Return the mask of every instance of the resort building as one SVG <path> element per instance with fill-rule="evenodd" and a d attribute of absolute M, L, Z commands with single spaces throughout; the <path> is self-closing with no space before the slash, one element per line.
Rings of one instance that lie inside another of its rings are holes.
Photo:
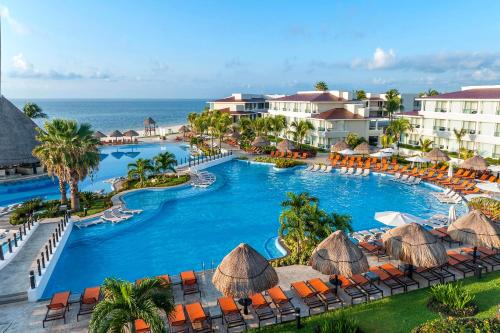
<path fill-rule="evenodd" d="M 230 114 L 232 118 L 233 122 L 237 122 L 242 117 L 247 117 L 254 119 L 261 116 L 261 114 L 266 113 L 269 107 L 268 99 L 274 97 L 266 95 L 254 94 L 233 93 L 231 96 L 224 98 L 215 100 L 208 102 L 210 110 L 219 110 Z"/>
<path fill-rule="evenodd" d="M 450 151 L 458 151 L 459 145 L 453 130 L 465 129 L 466 133 L 462 139 L 461 147 L 478 152 L 481 156 L 500 158 L 500 84 L 492 86 L 472 86 L 462 87 L 462 90 L 428 97 L 416 98 L 422 104 L 419 110 L 399 114 L 398 116 L 408 118 L 413 125 L 413 131 L 402 136 L 402 142 L 411 145 L 418 145 L 420 138 L 433 140 L 435 147 Z"/>
<path fill-rule="evenodd" d="M 387 120 L 379 118 L 384 116 L 385 99 L 380 95 L 368 94 L 366 100 L 352 100 L 349 92 L 332 90 L 323 92 L 313 91 L 301 91 L 294 94 L 269 100 L 269 109 L 266 116 L 284 115 L 288 124 L 294 121 L 307 120 L 311 121 L 315 128 L 305 139 L 305 143 L 322 148 L 327 148 L 339 141 L 344 140 L 349 133 L 353 132 L 366 139 L 371 144 L 377 145 L 379 136 L 383 133 L 383 125 Z"/>

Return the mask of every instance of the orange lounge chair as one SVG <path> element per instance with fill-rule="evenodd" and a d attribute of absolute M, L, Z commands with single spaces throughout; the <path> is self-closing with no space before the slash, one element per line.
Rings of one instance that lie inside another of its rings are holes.
<path fill-rule="evenodd" d="M 245 330 L 247 329 L 247 325 L 240 312 L 233 298 L 231 297 L 222 297 L 218 298 L 218 302 L 222 315 L 223 322 L 224 322 L 226 327 L 226 331 L 232 328 L 244 326 Z"/>
<path fill-rule="evenodd" d="M 292 158 L 292 152 L 288 152 L 287 154 L 287 158 Z"/>
<path fill-rule="evenodd" d="M 389 164 L 384 164 L 382 168 L 383 169 L 380 169 L 381 172 L 386 171 L 388 170 Z"/>
<path fill-rule="evenodd" d="M 485 181 L 489 176 L 489 174 L 485 172 L 486 173 L 483 173 L 479 179 L 481 181 Z"/>
<path fill-rule="evenodd" d="M 307 153 L 303 153 L 301 158 L 303 159 L 307 159 L 308 155 Z"/>
<path fill-rule="evenodd" d="M 134 322 L 135 330 L 136 333 L 150 333 L 151 331 L 150 327 L 144 320 L 140 319 L 136 319 Z"/>
<path fill-rule="evenodd" d="M 419 282 L 413 279 L 410 272 L 407 274 L 403 272 L 390 263 L 386 263 L 382 265 L 381 264 L 380 268 L 387 272 L 390 275 L 397 280 L 405 285 L 406 292 L 407 290 L 408 292 L 408 288 L 414 285 L 418 288 L 420 287 Z"/>
<path fill-rule="evenodd" d="M 295 159 L 299 158 L 299 153 L 298 152 L 294 152 L 293 157 Z"/>
<path fill-rule="evenodd" d="M 486 250 L 489 250 L 489 255 L 488 253 L 484 253 L 479 249 L 476 250 L 476 261 L 478 261 L 484 265 L 487 266 L 491 266 L 491 271 L 495 270 L 495 267 L 500 266 L 500 259 L 496 258 L 494 254 L 495 252 L 486 248 Z M 474 255 L 474 249 L 472 248 L 464 248 L 463 247 L 462 252 L 467 254 L 468 257 L 473 257 Z"/>
<path fill-rule="evenodd" d="M 101 298 L 100 289 L 100 287 L 93 287 L 91 288 L 86 288 L 80 298 L 79 302 L 80 306 L 79 310 L 77 314 L 77 321 L 79 320 L 79 316 L 93 313 L 95 307 Z"/>
<path fill-rule="evenodd" d="M 459 178 L 464 178 L 468 177 L 471 172 L 472 171 L 468 170 L 466 171 L 461 175 L 456 174 L 456 176 L 461 177 Z"/>
<path fill-rule="evenodd" d="M 494 176 L 490 176 L 487 181 L 490 182 L 495 182 L 496 176 L 492 175 Z"/>
<path fill-rule="evenodd" d="M 46 322 L 50 321 L 63 319 L 64 323 L 66 323 L 65 316 L 68 311 L 70 306 L 69 302 L 69 298 L 71 293 L 68 291 L 56 293 L 52 296 L 50 303 L 47 306 L 47 311 L 45 317 L 43 321 L 43 329 Z"/>
<path fill-rule="evenodd" d="M 183 296 L 191 294 L 199 294 L 201 298 L 201 291 L 200 291 L 196 276 L 194 272 L 195 271 L 185 271 L 180 274 L 181 280 L 181 285 L 183 292 Z"/>
<path fill-rule="evenodd" d="M 397 164 L 393 166 L 393 169 L 389 170 L 386 171 L 389 173 L 393 173 L 398 172 L 398 171 L 400 167 L 400 166 L 401 165 Z"/>
<path fill-rule="evenodd" d="M 362 275 L 360 274 L 356 274 L 351 276 L 351 280 L 369 296 L 374 296 L 379 295 L 383 298 L 384 297 L 383 292 L 383 290 L 374 285 L 372 282 Z"/>
<path fill-rule="evenodd" d="M 471 179 L 475 179 L 476 177 L 476 172 L 472 172 L 469 176 L 463 178 Z"/>
<path fill-rule="evenodd" d="M 343 307 L 343 301 L 335 295 L 334 291 L 329 287 L 319 278 L 315 278 L 307 281 L 307 283 L 313 290 L 317 292 L 317 294 L 326 306 L 327 310 L 332 306 L 338 304 Z"/>
<path fill-rule="evenodd" d="M 351 304 L 354 304 L 355 299 L 363 299 L 364 301 L 368 301 L 368 296 L 354 283 L 348 278 L 346 276 L 342 275 L 337 275 L 337 278 L 343 291 L 351 298 Z"/>
<path fill-rule="evenodd" d="M 397 159 L 395 158 L 393 158 L 390 164 L 392 165 L 396 165 L 397 163 Z"/>
<path fill-rule="evenodd" d="M 406 286 L 401 282 L 387 273 L 386 271 L 381 269 L 381 268 L 374 266 L 373 266 L 368 269 L 379 277 L 379 282 L 380 282 L 384 283 L 390 290 L 391 291 L 391 295 L 393 295 L 394 291 L 401 289 L 404 291 L 402 292 L 406 291 Z"/>
<path fill-rule="evenodd" d="M 301 299 L 308 308 L 309 316 L 312 309 L 317 309 L 322 308 L 325 312 L 326 307 L 322 300 L 317 296 L 317 291 L 313 290 L 303 281 L 300 281 L 291 283 L 291 287 L 295 292 Z"/>
<path fill-rule="evenodd" d="M 295 309 L 291 302 L 291 299 L 286 296 L 282 289 L 278 286 L 270 289 L 266 291 L 279 313 L 283 323 L 283 316 L 295 314 Z"/>
<path fill-rule="evenodd" d="M 275 151 L 273 151 L 275 150 L 271 151 L 270 156 L 273 157 L 275 156 Z"/>
<path fill-rule="evenodd" d="M 179 333 L 183 332 L 188 333 L 188 330 L 186 318 L 183 305 L 181 304 L 177 304 L 172 312 L 168 317 L 169 328 L 169 332 L 174 333 Z"/>
<path fill-rule="evenodd" d="M 266 320 L 273 319 L 275 324 L 277 323 L 277 316 L 274 312 L 270 306 L 270 304 L 261 293 L 257 293 L 249 296 L 252 302 L 252 306 L 256 314 L 258 319 L 258 324 L 260 328 L 261 322 Z"/>
<path fill-rule="evenodd" d="M 461 191 L 462 194 L 466 195 L 471 194 L 475 194 L 480 192 L 481 190 L 477 187 L 474 188 L 470 190 L 468 189 Z"/>
<path fill-rule="evenodd" d="M 202 306 L 199 302 L 187 304 L 186 303 L 185 307 L 188 317 L 191 323 L 191 327 L 194 332 L 213 332 L 212 324 L 210 316 L 206 314 L 206 313 Z"/>
<path fill-rule="evenodd" d="M 461 176 L 464 172 L 466 170 L 462 169 L 460 169 L 454 174 L 458 177 Z"/>

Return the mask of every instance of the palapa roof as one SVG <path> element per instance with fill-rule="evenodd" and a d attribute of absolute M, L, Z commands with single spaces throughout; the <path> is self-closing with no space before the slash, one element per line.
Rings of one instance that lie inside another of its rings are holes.
<path fill-rule="evenodd" d="M 32 155 L 32 150 L 39 144 L 36 138 L 38 126 L 28 117 L 6 98 L 1 95 L 0 102 L 0 166 L 12 166 L 27 163 L 35 163 L 39 161 Z"/>
<path fill-rule="evenodd" d="M 437 148 L 435 148 L 425 154 L 425 158 L 426 157 L 432 161 L 435 162 L 440 162 L 449 161 L 450 159 L 448 155 L 444 152 Z"/>
<path fill-rule="evenodd" d="M 156 122 L 150 117 L 146 118 L 144 121 L 144 125 L 148 126 L 149 125 L 156 124 Z"/>
<path fill-rule="evenodd" d="M 459 218 L 449 226 L 447 232 L 452 239 L 475 246 L 500 247 L 500 225 L 497 223 L 490 220 L 479 210 L 474 210 Z"/>
<path fill-rule="evenodd" d="M 292 141 L 291 143 L 291 141 L 287 139 L 284 139 L 278 143 L 277 148 L 278 151 L 284 152 L 296 149 Z"/>
<path fill-rule="evenodd" d="M 334 232 L 321 242 L 313 251 L 310 261 L 312 268 L 324 274 L 328 275 L 339 274 L 349 276 L 362 273 L 367 271 L 369 267 L 367 259 L 362 250 L 352 243 L 343 231 L 339 230 Z"/>
<path fill-rule="evenodd" d="M 133 130 L 130 130 L 128 131 L 124 133 L 123 132 L 123 136 L 130 137 L 139 136 L 139 133 Z"/>
<path fill-rule="evenodd" d="M 93 135 L 94 137 L 99 139 L 101 138 L 105 138 L 106 136 L 105 134 L 99 131 L 95 131 Z"/>
<path fill-rule="evenodd" d="M 488 164 L 486 160 L 482 157 L 478 155 L 476 155 L 461 163 L 460 166 L 461 168 L 470 169 L 477 171 L 483 171 L 487 169 L 488 168 Z"/>
<path fill-rule="evenodd" d="M 448 259 L 445 247 L 441 241 L 420 225 L 416 223 L 411 223 L 388 230 L 382 237 L 385 248 L 388 254 L 406 263 L 419 267 L 430 268 L 440 266 L 446 263 Z"/>
<path fill-rule="evenodd" d="M 364 142 L 358 145 L 354 148 L 354 151 L 359 154 L 367 155 L 371 153 L 371 149 L 368 143 L 366 142 Z"/>
<path fill-rule="evenodd" d="M 218 266 L 212 278 L 212 282 L 217 289 L 226 296 L 243 297 L 256 293 L 260 293 L 277 285 L 279 281 L 276 272 L 266 259 L 248 244 L 242 243 L 234 249 L 226 256 Z"/>
<path fill-rule="evenodd" d="M 330 152 L 338 152 L 349 148 L 348 144 L 344 141 L 340 141 L 331 146 Z"/>
<path fill-rule="evenodd" d="M 181 133 L 184 133 L 189 132 L 189 129 L 184 125 L 180 127 L 178 131 Z"/>
<path fill-rule="evenodd" d="M 252 145 L 252 146 L 257 147 L 262 147 L 267 146 L 269 145 L 269 141 L 266 139 L 260 136 L 258 136 L 253 140 Z"/>
<path fill-rule="evenodd" d="M 114 131 L 108 135 L 110 136 L 108 137 L 120 137 L 124 136 L 120 131 L 116 130 Z"/>

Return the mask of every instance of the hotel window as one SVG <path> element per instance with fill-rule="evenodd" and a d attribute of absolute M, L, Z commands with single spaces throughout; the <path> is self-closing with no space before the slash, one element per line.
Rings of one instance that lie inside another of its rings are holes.
<path fill-rule="evenodd" d="M 496 126 L 494 136 L 496 137 L 500 137 L 500 123 L 497 123 Z"/>
<path fill-rule="evenodd" d="M 500 145 L 495 145 L 495 147 L 493 155 L 494 158 L 499 158 L 500 156 Z"/>
<path fill-rule="evenodd" d="M 439 131 L 447 131 L 446 124 L 446 120 L 442 119 L 436 119 L 434 122 L 434 130 Z"/>
<path fill-rule="evenodd" d="M 469 134 L 476 134 L 476 122 L 470 121 L 464 121 L 462 127 L 463 128 L 468 131 L 466 132 Z"/>
<path fill-rule="evenodd" d="M 447 102 L 445 101 L 436 101 L 435 112 L 447 112 Z"/>
<path fill-rule="evenodd" d="M 500 102 L 497 102 L 496 109 L 496 115 L 500 115 Z"/>
<path fill-rule="evenodd" d="M 464 101 L 463 113 L 468 114 L 476 114 L 478 109 L 478 102 L 466 101 L 465 103 Z"/>

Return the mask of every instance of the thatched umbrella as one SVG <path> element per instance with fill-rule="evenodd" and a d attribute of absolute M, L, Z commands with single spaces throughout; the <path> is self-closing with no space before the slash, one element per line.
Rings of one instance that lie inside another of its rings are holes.
<path fill-rule="evenodd" d="M 368 143 L 367 142 L 363 142 L 355 147 L 354 150 L 357 154 L 366 155 L 370 154 L 371 153 L 371 149 Z"/>
<path fill-rule="evenodd" d="M 139 135 L 139 133 L 133 130 L 130 130 L 128 131 L 124 133 L 123 132 L 123 136 L 130 137 L 131 142 L 132 141 L 132 137 L 140 136 Z"/>
<path fill-rule="evenodd" d="M 437 163 L 438 162 L 442 162 L 449 161 L 450 159 L 448 155 L 444 152 L 439 149 L 435 148 L 425 154 L 425 158 L 426 157 L 433 162 Z"/>
<path fill-rule="evenodd" d="M 488 168 L 488 164 L 486 160 L 482 157 L 478 155 L 473 156 L 473 157 L 466 160 L 461 164 L 460 165 L 461 168 L 467 169 L 471 169 L 477 171 L 483 171 L 487 169 Z"/>
<path fill-rule="evenodd" d="M 98 139 L 105 138 L 106 136 L 105 134 L 99 131 L 95 131 L 93 134 L 94 137 Z"/>
<path fill-rule="evenodd" d="M 349 148 L 349 147 L 345 141 L 340 141 L 333 145 L 332 144 L 330 151 L 333 153 L 341 151 Z"/>
<path fill-rule="evenodd" d="M 361 249 L 351 242 L 343 231 L 339 230 L 332 233 L 317 246 L 313 251 L 310 261 L 312 268 L 326 275 L 333 275 L 336 277 L 331 281 L 335 286 L 337 292 L 338 285 L 338 275 L 353 276 L 351 275 L 360 274 L 367 271 L 369 267 L 367 259 Z"/>
<path fill-rule="evenodd" d="M 120 131 L 116 130 L 109 134 L 110 137 L 115 137 L 115 138 L 117 142 L 118 137 L 123 137 L 123 135 Z"/>
<path fill-rule="evenodd" d="M 237 140 L 241 137 L 241 135 L 237 130 L 233 130 L 231 134 L 230 135 L 231 138 Z"/>
<path fill-rule="evenodd" d="M 296 149 L 296 148 L 293 143 L 289 140 L 287 139 L 283 139 L 282 141 L 278 143 L 277 148 L 278 151 L 283 152 L 292 151 L 290 150 Z"/>
<path fill-rule="evenodd" d="M 478 246 L 494 247 L 496 248 L 500 247 L 500 225 L 490 220 L 479 210 L 474 210 L 459 218 L 449 226 L 447 232 L 452 239 L 464 243 L 470 244 L 474 246 L 473 261 L 475 264 L 477 249 Z"/>
<path fill-rule="evenodd" d="M 448 258 L 445 247 L 439 239 L 433 235 L 422 226 L 416 223 L 411 223 L 388 230 L 382 237 L 382 240 L 387 253 L 391 256 L 403 261 L 409 265 L 409 276 L 411 277 L 414 266 L 428 268 L 437 267 L 443 265 L 447 262 Z"/>
<path fill-rule="evenodd" d="M 264 291 L 277 285 L 279 280 L 276 272 L 266 259 L 248 244 L 242 243 L 225 256 L 218 266 L 212 278 L 212 282 L 216 288 L 226 296 L 238 297 L 243 298 L 239 301 L 245 306 L 245 314 L 248 314 L 247 306 L 251 304 L 247 296 Z"/>
<path fill-rule="evenodd" d="M 253 140 L 252 145 L 252 146 L 257 147 L 264 147 L 269 145 L 269 141 L 266 139 L 260 136 L 258 136 Z"/>

